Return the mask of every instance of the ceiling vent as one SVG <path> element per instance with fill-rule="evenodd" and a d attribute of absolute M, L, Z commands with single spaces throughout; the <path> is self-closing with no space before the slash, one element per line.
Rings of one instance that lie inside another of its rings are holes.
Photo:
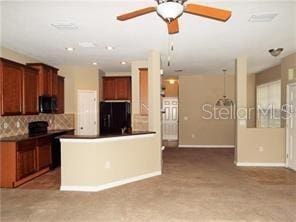
<path fill-rule="evenodd" d="M 78 28 L 75 24 L 71 23 L 59 23 L 57 24 L 51 24 L 52 26 L 61 31 L 66 31 L 77 30 Z"/>
<path fill-rule="evenodd" d="M 88 48 L 92 48 L 96 46 L 95 43 L 91 42 L 80 42 L 77 44 L 81 47 Z"/>
<path fill-rule="evenodd" d="M 278 15 L 275 13 L 267 13 L 263 14 L 256 14 L 251 16 L 248 21 L 251 22 L 255 23 L 256 22 L 270 22 Z"/>

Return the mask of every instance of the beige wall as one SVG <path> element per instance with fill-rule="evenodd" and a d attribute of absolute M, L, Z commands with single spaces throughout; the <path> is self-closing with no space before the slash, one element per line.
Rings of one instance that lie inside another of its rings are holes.
<path fill-rule="evenodd" d="M 178 97 L 179 95 L 179 82 L 178 78 L 174 77 L 163 77 L 162 80 L 162 87 L 166 88 L 165 89 L 164 91 L 165 93 L 165 97 Z M 168 81 L 171 80 L 175 80 L 174 84 L 172 84 Z"/>
<path fill-rule="evenodd" d="M 59 75 L 64 76 L 65 78 L 65 112 L 68 113 L 76 113 L 77 111 L 77 94 L 78 90 L 94 90 L 98 92 L 99 86 L 99 79 L 98 68 L 94 66 L 60 66 L 59 69 Z"/>
<path fill-rule="evenodd" d="M 246 128 L 239 130 L 240 140 L 240 144 L 238 152 L 239 156 L 238 157 L 238 162 L 241 163 L 285 163 L 285 129 L 281 128 Z"/>
<path fill-rule="evenodd" d="M 261 164 L 284 164 L 285 160 L 285 129 L 281 128 L 273 129 L 275 128 L 261 128 L 255 129 L 247 128 L 247 123 L 245 119 L 239 118 L 238 117 L 236 127 L 236 144 L 235 161 L 238 165 Z M 239 57 L 236 62 L 236 89 L 237 107 L 247 107 L 247 66 L 247 59 L 244 57 Z"/>
<path fill-rule="evenodd" d="M 271 67 L 258 73 L 256 73 L 256 86 L 271 82 L 276 81 L 281 79 L 281 65 L 277 65 L 272 67 Z"/>
<path fill-rule="evenodd" d="M 205 120 L 201 118 L 205 114 L 202 110 L 202 106 L 207 103 L 214 105 L 219 98 L 223 95 L 223 75 L 186 75 L 182 76 L 179 76 L 179 145 L 234 145 L 234 134 L 235 136 L 234 120 Z M 234 100 L 234 75 L 227 75 L 226 82 L 226 95 L 230 98 Z"/>
<path fill-rule="evenodd" d="M 1 47 L 0 53 L 0 57 L 2 57 L 16 62 L 24 64 L 29 63 L 41 62 L 33 58 L 17 52 L 7 48 Z"/>
<path fill-rule="evenodd" d="M 105 75 L 108 76 L 131 76 L 131 72 L 106 72 Z"/>
<path fill-rule="evenodd" d="M 256 126 L 256 88 L 256 78 L 255 74 L 249 74 L 247 77 L 247 107 L 252 110 L 250 114 L 250 118 L 247 121 L 247 127 L 250 128 L 255 128 Z"/>
<path fill-rule="evenodd" d="M 61 183 L 62 189 L 66 187 L 71 190 L 75 190 L 75 188 L 79 187 L 86 190 L 90 187 L 94 190 L 100 186 L 126 179 L 128 179 L 147 174 L 156 173 L 160 174 L 161 168 L 161 158 L 158 137 L 154 134 L 145 135 L 99 139 L 87 140 L 89 139 L 74 139 L 74 142 L 69 142 L 69 140 L 62 140 L 61 158 Z M 108 161 L 110 164 L 110 168 L 105 167 Z"/>

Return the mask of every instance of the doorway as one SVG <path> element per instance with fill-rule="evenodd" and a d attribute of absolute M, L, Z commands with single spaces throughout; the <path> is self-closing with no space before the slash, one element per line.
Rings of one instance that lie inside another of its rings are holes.
<path fill-rule="evenodd" d="M 296 171 L 296 83 L 293 83 L 288 85 L 287 92 L 287 104 L 289 108 L 290 114 L 290 118 L 287 118 L 286 126 L 287 140 L 286 146 L 287 156 L 287 161 L 286 163 L 287 167 L 292 169 Z"/>
<path fill-rule="evenodd" d="M 97 92 L 95 91 L 83 90 L 78 90 L 78 94 L 77 111 L 78 115 L 77 116 L 77 129 L 78 135 L 96 135 L 98 131 L 98 127 L 97 120 L 98 116 L 97 107 Z"/>
<path fill-rule="evenodd" d="M 178 139 L 178 98 L 176 97 L 164 97 L 163 100 L 162 108 L 164 112 L 163 115 L 162 122 L 162 126 L 163 140 L 170 141 L 177 141 Z"/>

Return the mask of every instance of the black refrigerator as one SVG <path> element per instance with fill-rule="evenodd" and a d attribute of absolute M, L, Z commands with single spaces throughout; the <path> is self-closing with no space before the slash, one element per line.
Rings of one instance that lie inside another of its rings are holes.
<path fill-rule="evenodd" d="M 122 128 L 126 128 L 126 130 L 131 127 L 131 120 L 130 103 L 126 102 L 101 102 L 100 105 L 100 133 L 101 135 L 112 134 L 117 134 L 122 132 Z"/>

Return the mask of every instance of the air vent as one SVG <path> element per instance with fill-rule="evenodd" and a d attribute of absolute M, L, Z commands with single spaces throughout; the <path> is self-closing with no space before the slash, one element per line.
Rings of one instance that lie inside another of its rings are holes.
<path fill-rule="evenodd" d="M 91 48 L 96 46 L 95 43 L 91 42 L 80 42 L 77 44 L 81 47 L 87 48 Z"/>
<path fill-rule="evenodd" d="M 51 24 L 52 26 L 61 31 L 66 31 L 77 30 L 78 28 L 75 24 L 71 23 L 59 23 L 57 24 Z"/>
<path fill-rule="evenodd" d="M 266 13 L 264 14 L 260 14 L 252 15 L 249 19 L 248 21 L 251 22 L 255 23 L 256 22 L 270 22 L 278 15 L 275 13 Z"/>

